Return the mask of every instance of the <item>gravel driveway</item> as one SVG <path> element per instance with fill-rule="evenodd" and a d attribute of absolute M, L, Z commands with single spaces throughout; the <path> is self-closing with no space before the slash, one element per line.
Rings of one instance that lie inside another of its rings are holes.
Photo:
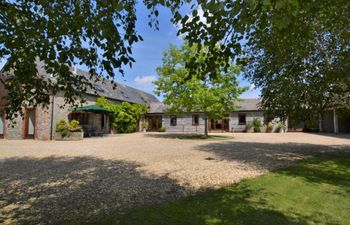
<path fill-rule="evenodd" d="M 246 133 L 224 134 L 235 138 L 223 141 L 187 140 L 180 140 L 169 134 L 158 133 L 148 134 L 137 133 L 110 137 L 85 139 L 77 142 L 44 142 L 29 140 L 10 141 L 6 140 L 0 140 L 0 224 L 59 224 L 70 221 L 75 218 L 82 218 L 86 220 L 94 216 L 113 214 L 120 212 L 128 208 L 159 203 L 176 199 L 205 189 L 219 187 L 238 181 L 243 178 L 253 177 L 274 169 L 288 165 L 303 157 L 321 152 L 344 151 L 350 151 L 350 136 L 333 136 L 299 133 L 273 134 L 250 134 Z"/>

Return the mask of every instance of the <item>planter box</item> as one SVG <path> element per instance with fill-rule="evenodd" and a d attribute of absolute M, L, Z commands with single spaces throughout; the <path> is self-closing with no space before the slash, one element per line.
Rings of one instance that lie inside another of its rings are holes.
<path fill-rule="evenodd" d="M 82 132 L 70 132 L 66 135 L 68 136 L 61 137 L 63 136 L 61 134 L 56 132 L 55 136 L 55 140 L 60 141 L 76 141 L 83 140 L 84 133 Z"/>

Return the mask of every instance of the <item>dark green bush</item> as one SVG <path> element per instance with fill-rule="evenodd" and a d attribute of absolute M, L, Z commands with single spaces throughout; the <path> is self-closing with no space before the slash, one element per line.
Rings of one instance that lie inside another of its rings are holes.
<path fill-rule="evenodd" d="M 62 136 L 63 137 L 67 136 L 69 132 L 69 125 L 66 120 L 62 119 L 58 121 L 57 120 L 56 127 L 56 132 L 60 133 Z"/>
<path fill-rule="evenodd" d="M 258 118 L 254 118 L 252 122 L 252 125 L 254 129 L 254 132 L 259 132 L 257 133 L 261 132 L 261 128 L 263 125 L 260 119 Z"/>

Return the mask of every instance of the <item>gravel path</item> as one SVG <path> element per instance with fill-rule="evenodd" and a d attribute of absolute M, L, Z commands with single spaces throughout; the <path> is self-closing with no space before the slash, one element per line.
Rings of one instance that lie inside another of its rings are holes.
<path fill-rule="evenodd" d="M 215 188 L 236 182 L 243 178 L 253 177 L 273 169 L 288 165 L 306 156 L 321 152 L 350 151 L 350 136 L 333 136 L 299 133 L 275 134 L 224 134 L 235 138 L 223 141 L 187 140 L 180 140 L 166 134 L 138 134 L 118 135 L 111 137 L 86 139 L 78 142 L 43 142 L 28 140 L 13 141 L 5 140 L 0 140 L 0 224 L 60 224 L 76 218 L 87 219 L 94 216 L 119 213 L 128 208 L 159 203 L 176 199 L 209 188 Z"/>

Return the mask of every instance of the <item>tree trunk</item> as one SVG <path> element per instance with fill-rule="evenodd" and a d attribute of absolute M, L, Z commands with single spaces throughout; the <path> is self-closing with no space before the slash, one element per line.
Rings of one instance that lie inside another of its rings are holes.
<path fill-rule="evenodd" d="M 208 119 L 207 115 L 205 115 L 204 120 L 205 120 L 204 131 L 204 136 L 207 137 L 208 137 Z"/>

